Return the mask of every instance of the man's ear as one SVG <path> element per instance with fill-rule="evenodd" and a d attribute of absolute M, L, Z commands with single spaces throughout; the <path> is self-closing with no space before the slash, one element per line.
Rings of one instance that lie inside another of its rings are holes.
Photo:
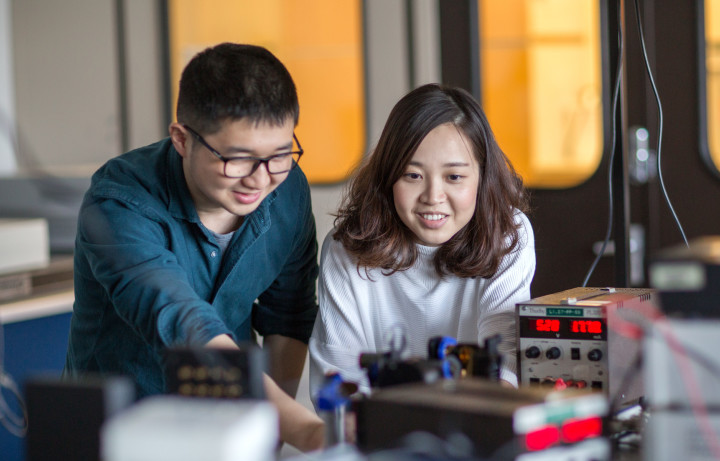
<path fill-rule="evenodd" d="M 175 148 L 182 158 L 187 157 L 189 150 L 190 144 L 189 142 L 190 134 L 180 123 L 174 122 L 169 125 L 169 131 L 171 140 Z"/>

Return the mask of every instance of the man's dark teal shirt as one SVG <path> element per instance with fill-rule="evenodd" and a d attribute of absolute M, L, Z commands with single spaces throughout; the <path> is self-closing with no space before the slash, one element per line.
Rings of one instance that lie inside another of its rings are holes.
<path fill-rule="evenodd" d="M 219 334 L 229 334 L 237 341 L 250 340 L 252 327 L 261 335 L 277 334 L 308 342 L 316 315 L 317 241 L 308 183 L 300 168 L 293 169 L 288 176 L 243 222 L 223 255 L 213 236 L 200 222 L 184 177 L 181 158 L 168 138 L 111 160 L 95 173 L 80 210 L 75 250 L 75 298 L 65 373 L 96 372 L 107 374 L 125 374 L 135 379 L 140 396 L 165 392 L 163 352 L 171 346 L 200 346 Z"/>

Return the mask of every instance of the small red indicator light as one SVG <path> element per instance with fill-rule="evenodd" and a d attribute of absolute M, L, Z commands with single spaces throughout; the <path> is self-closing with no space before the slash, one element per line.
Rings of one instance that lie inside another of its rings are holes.
<path fill-rule="evenodd" d="M 577 419 L 572 419 L 565 422 L 562 426 L 562 438 L 565 443 L 573 443 L 592 437 L 600 436 L 602 432 L 602 422 L 600 417 L 592 417 L 591 418 Z"/>
<path fill-rule="evenodd" d="M 528 450 L 533 451 L 545 449 L 559 442 L 560 438 L 560 431 L 556 426 L 546 425 L 530 432 L 525 435 L 525 443 Z"/>

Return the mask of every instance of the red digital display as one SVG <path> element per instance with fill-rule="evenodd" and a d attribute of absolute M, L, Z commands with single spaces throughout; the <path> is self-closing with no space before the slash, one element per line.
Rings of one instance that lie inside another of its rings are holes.
<path fill-rule="evenodd" d="M 559 332 L 560 328 L 560 321 L 557 319 L 553 319 L 547 318 L 545 319 L 541 318 L 539 319 L 535 319 L 534 323 L 534 327 L 535 331 L 542 332 Z"/>
<path fill-rule="evenodd" d="M 570 320 L 570 331 L 574 333 L 602 334 L 602 322 L 599 320 Z"/>
<path fill-rule="evenodd" d="M 599 340 L 606 339 L 607 333 L 607 329 L 606 320 L 602 318 L 579 318 L 557 317 L 526 317 L 520 324 L 520 332 L 521 337 L 546 338 L 582 339 Z"/>

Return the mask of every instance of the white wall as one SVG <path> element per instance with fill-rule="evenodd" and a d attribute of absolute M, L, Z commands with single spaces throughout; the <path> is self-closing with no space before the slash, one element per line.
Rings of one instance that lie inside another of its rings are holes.
<path fill-rule="evenodd" d="M 69 166 L 86 165 L 91 168 L 120 153 L 121 148 L 119 116 L 119 73 L 114 0 L 63 0 L 59 2 L 43 0 L 12 0 L 14 62 L 17 127 L 19 138 L 18 164 L 22 167 L 27 165 L 54 173 Z"/>
<path fill-rule="evenodd" d="M 14 144 L 15 132 L 15 107 L 13 73 L 12 38 L 12 26 L 10 0 L 0 0 L 0 176 L 6 176 L 14 174 L 17 169 Z"/>

